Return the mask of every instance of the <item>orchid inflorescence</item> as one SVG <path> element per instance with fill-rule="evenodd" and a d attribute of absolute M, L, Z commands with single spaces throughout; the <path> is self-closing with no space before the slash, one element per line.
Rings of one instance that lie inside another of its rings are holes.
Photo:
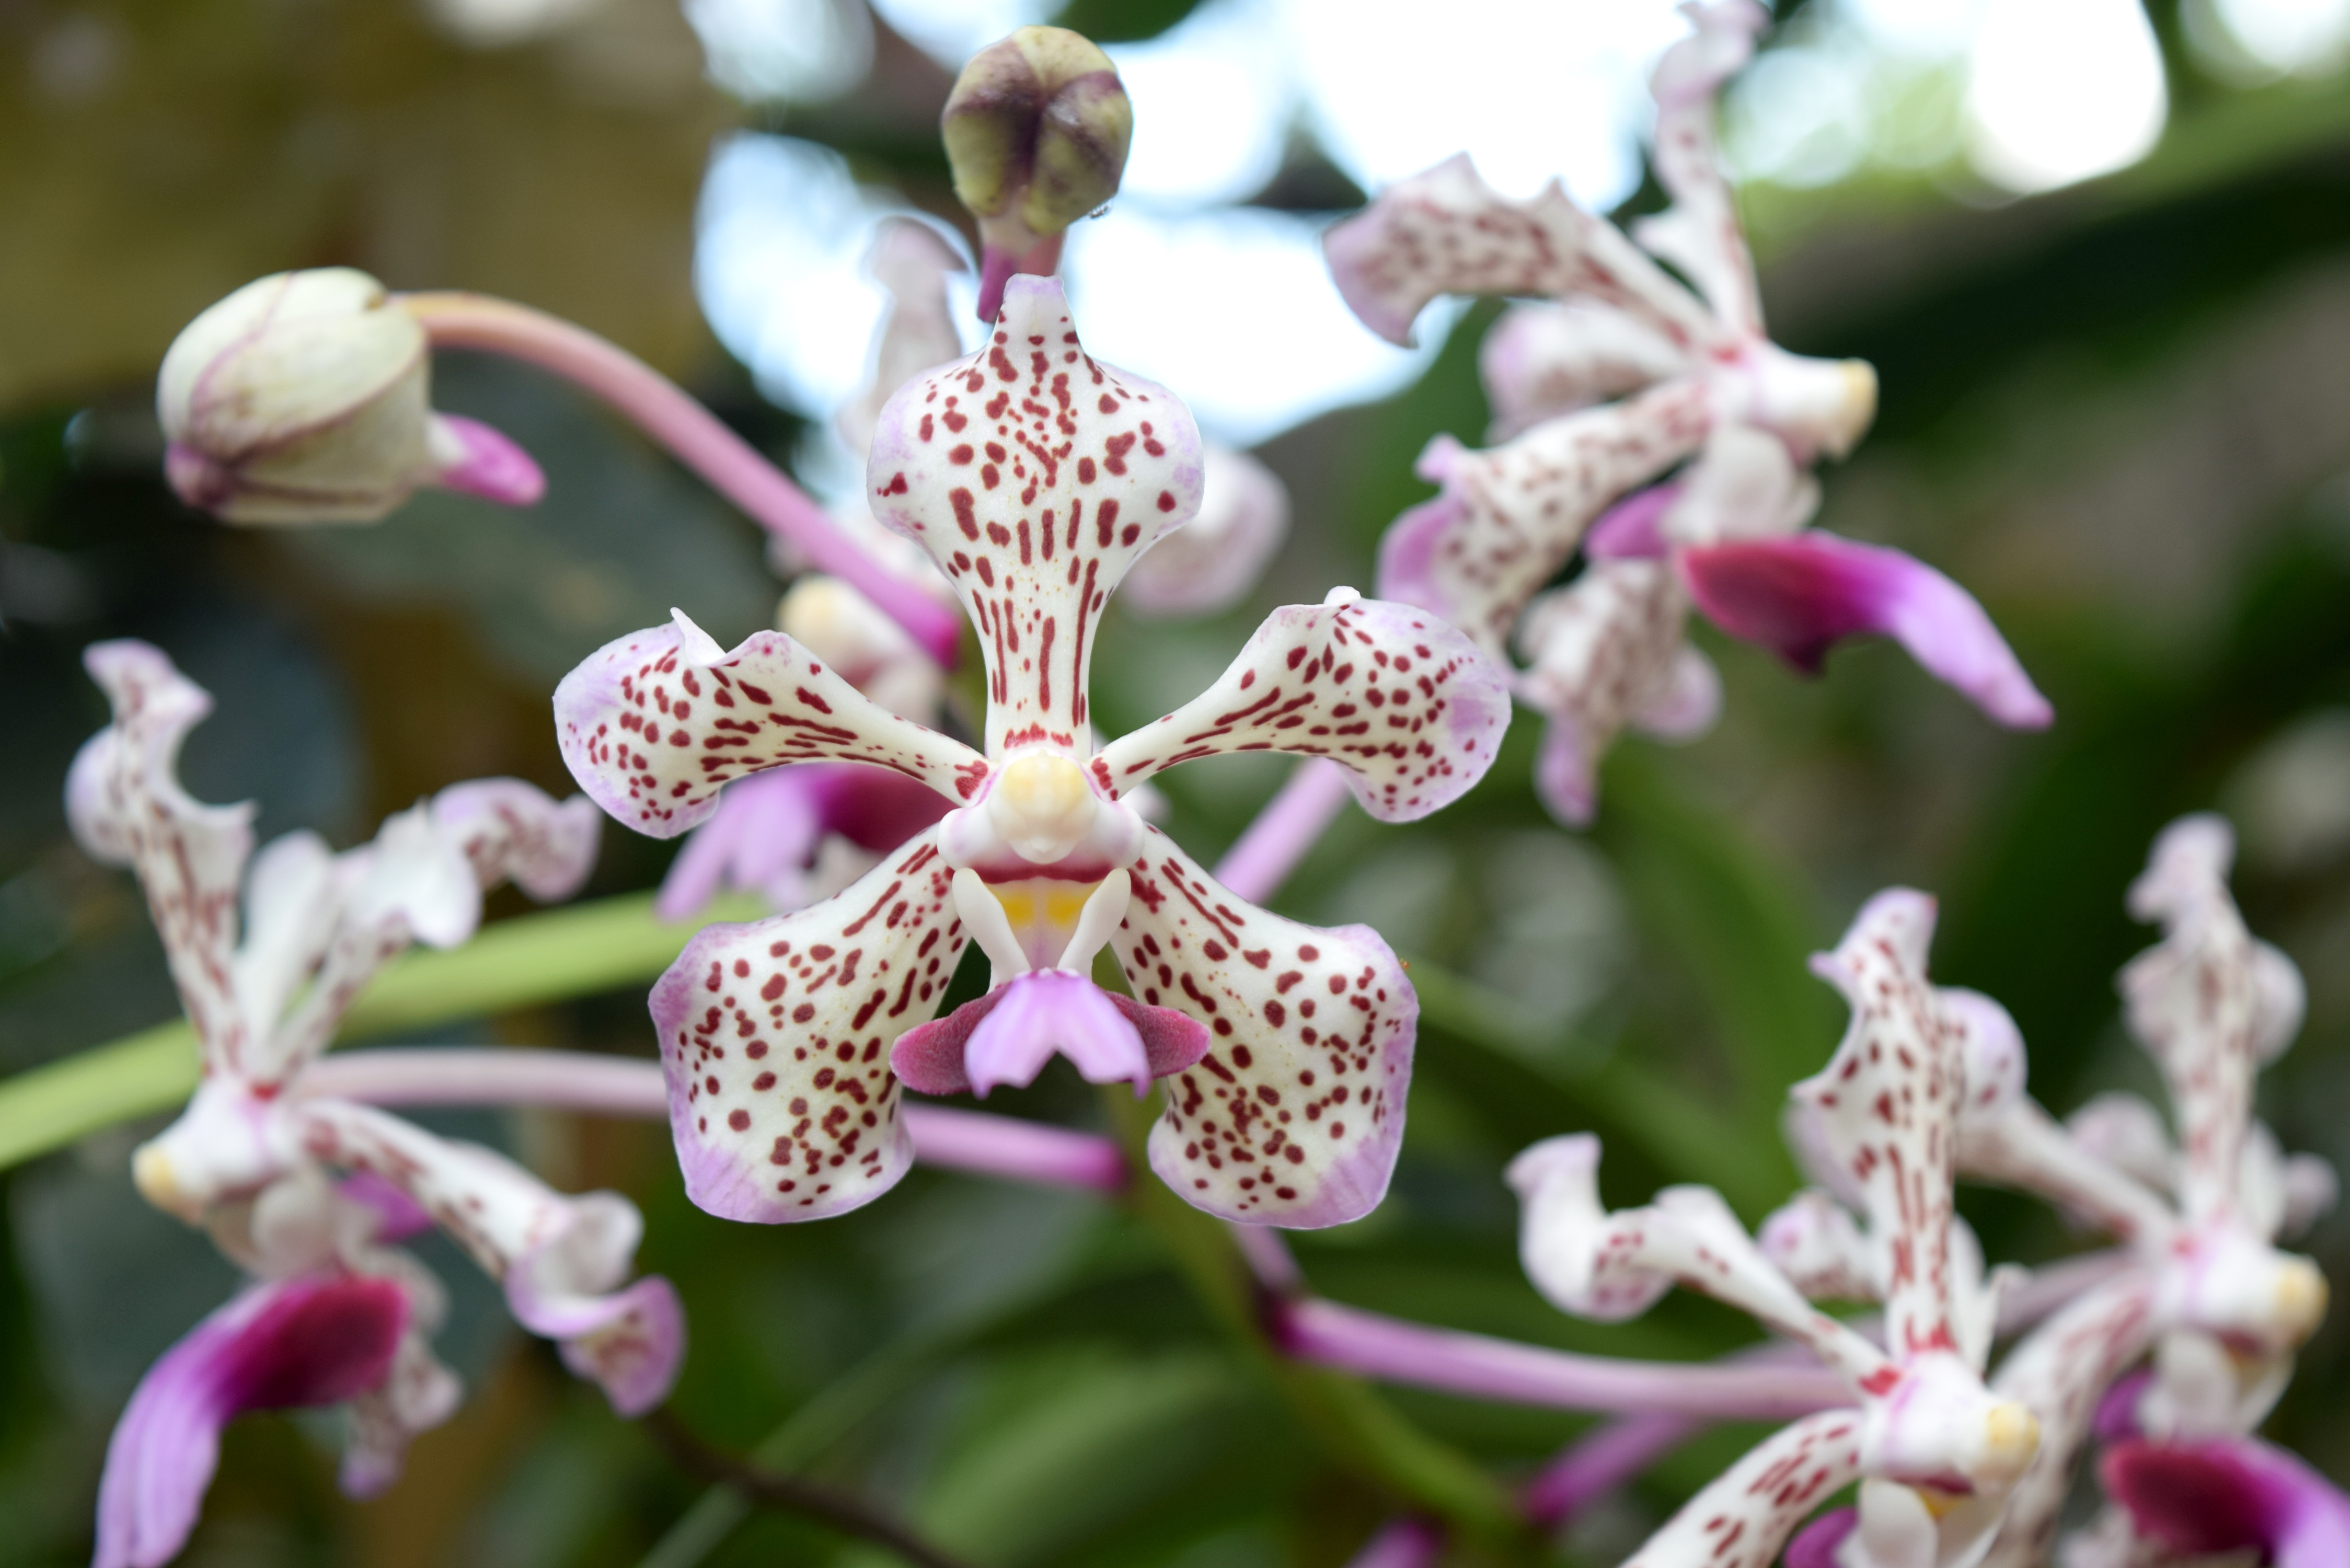
<path fill-rule="evenodd" d="M 1750 1231 L 1721 1192 L 1680 1185 L 1631 1210 L 1601 1203 L 1596 1137 L 1549 1137 L 1513 1162 L 1525 1274 L 1562 1311 L 1607 1323 L 1638 1316 L 1677 1284 L 1746 1312 L 1781 1343 L 1709 1367 L 1571 1355 L 1386 1319 L 1315 1298 L 1274 1233 L 1359 1220 L 1386 1197 L 1403 1138 L 1419 1004 L 1404 963 L 1368 926 L 1311 927 L 1261 906 L 1345 800 L 1400 824 L 1461 801 L 1494 763 L 1514 695 L 1545 716 L 1536 787 L 1561 820 L 1590 820 L 1600 758 L 1623 728 L 1687 738 L 1712 722 L 1721 683 L 1685 630 L 1690 609 L 1808 670 L 1846 635 L 1887 634 L 2005 725 L 2045 726 L 2052 711 L 1975 600 L 1910 556 L 1813 530 L 1817 462 L 1848 452 L 1875 416 L 1871 368 L 1796 356 L 1773 344 L 1712 136 L 1716 99 L 1768 19 L 1753 0 L 1717 0 L 1658 67 L 1656 171 L 1672 205 L 1625 234 L 1552 190 L 1509 202 L 1460 158 L 1391 188 L 1326 238 L 1337 287 L 1367 327 L 1399 341 L 1438 293 L 1515 296 L 1480 356 L 1498 443 L 1478 452 L 1440 437 L 1419 465 L 1439 490 L 1387 533 L 1375 598 L 1346 587 L 1273 611 L 1204 692 L 1119 738 L 1096 732 L 1088 673 L 1120 584 L 1156 615 L 1224 610 L 1246 596 L 1287 527 L 1287 497 L 1262 464 L 1204 441 L 1178 393 L 1091 357 L 1055 273 L 1065 229 L 1116 192 L 1133 113 L 1107 57 L 1071 32 L 1025 27 L 971 62 L 943 121 L 955 186 L 979 223 L 983 336 L 967 348 L 947 300 L 957 249 L 924 221 L 888 220 L 869 260 L 892 300 L 869 389 L 837 421 L 866 483 L 829 513 L 649 368 L 566 322 L 472 295 L 398 295 L 342 268 L 264 278 L 199 317 L 165 358 L 158 394 L 174 488 L 230 523 L 373 522 L 428 483 L 527 506 L 544 491 L 536 463 L 504 436 L 429 406 L 432 346 L 518 355 L 606 399 L 766 526 L 785 592 L 775 625 L 723 648 L 684 612 L 590 652 L 554 691 L 555 740 L 583 795 L 561 802 L 511 778 L 453 784 L 340 855 L 307 832 L 253 847 L 250 807 L 203 805 L 179 784 L 178 748 L 212 698 L 144 642 L 98 643 L 85 659 L 113 710 L 67 781 L 72 830 L 91 857 L 139 877 L 202 1054 L 194 1096 L 132 1163 L 140 1193 L 209 1234 L 253 1282 L 154 1365 L 117 1426 L 98 1501 L 99 1568 L 166 1563 L 192 1530 L 226 1421 L 256 1407 L 345 1407 L 347 1490 L 379 1492 L 460 1393 L 430 1348 L 442 1288 L 397 1242 L 438 1226 L 502 1285 L 512 1314 L 632 1417 L 665 1400 L 685 1350 L 683 1308 L 665 1280 L 629 1277 L 643 1223 L 619 1194 L 562 1195 L 503 1154 L 422 1131 L 384 1105 L 539 1104 L 667 1118 L 688 1197 L 720 1218 L 772 1224 L 836 1218 L 882 1197 L 916 1160 L 1119 1194 L 1133 1154 L 1107 1139 L 916 1101 L 1032 1084 L 1058 1054 L 1087 1081 L 1161 1099 L 1139 1156 L 1176 1199 L 1222 1222 L 1269 1346 L 1295 1359 L 1455 1392 L 1617 1413 L 1523 1492 L 1515 1526 L 1551 1528 L 1711 1419 L 1792 1418 L 1688 1501 L 1628 1562 L 1656 1568 L 2151 1568 L 2236 1552 L 2293 1568 L 2350 1562 L 2350 1500 L 2257 1432 L 2327 1305 L 2316 1266 L 2279 1248 L 2334 1201 L 2334 1174 L 2253 1119 L 2253 1078 L 2299 1028 L 2299 973 L 2247 930 L 2230 895 L 2230 831 L 2208 815 L 2167 829 L 2128 902 L 2163 938 L 2123 972 L 2125 1015 L 2168 1090 L 2177 1141 L 2147 1101 L 2108 1095 L 2060 1123 L 2027 1095 L 2022 1034 L 1996 1001 L 1929 981 L 1930 897 L 1881 892 L 1813 968 L 1850 1006 L 1847 1033 L 1788 1100 L 1789 1144 L 1814 1184 Z M 497 883 L 565 899 L 594 864 L 601 813 L 642 836 L 686 839 L 657 906 L 681 921 L 729 886 L 761 895 L 770 915 L 694 930 L 650 993 L 659 1064 L 525 1052 L 327 1052 L 354 1001 L 409 946 L 465 943 Z M 1262 750 L 1304 758 L 1290 784 L 1213 873 L 1159 827 L 1150 780 L 1185 761 Z M 2037 1272 L 1990 1262 L 1954 1202 L 1961 1178 L 2030 1192 L 2117 1247 Z M 1438 1563 L 1458 1528 L 1417 1499 L 1357 1563 Z M 2060 1539 L 2061 1509 L 2092 1446 L 2105 1511 Z M 956 701 L 958 649 L 976 651 L 984 711 Z M 986 984 L 949 1007 L 969 945 Z"/>

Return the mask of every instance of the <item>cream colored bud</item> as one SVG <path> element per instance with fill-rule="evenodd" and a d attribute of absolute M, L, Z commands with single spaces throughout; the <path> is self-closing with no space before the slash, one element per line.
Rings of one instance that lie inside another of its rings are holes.
<path fill-rule="evenodd" d="M 1122 176 L 1132 132 L 1132 107 L 1109 58 L 1096 46 L 1077 33 L 1052 26 L 1026 26 L 973 56 L 958 79 L 941 117 L 941 130 L 958 197 L 980 219 L 993 242 L 1016 250 L 1061 230 L 1113 197 Z"/>
<path fill-rule="evenodd" d="M 1981 1484 L 2002 1488 L 2020 1479 L 2036 1455 L 2041 1440 L 2041 1425 L 2031 1408 L 2015 1401 L 2004 1401 L 1992 1405 L 1985 1414 L 1980 1460 L 1971 1479 Z"/>
<path fill-rule="evenodd" d="M 2298 1347 L 2309 1339 L 2326 1316 L 2331 1292 L 2324 1275 L 2309 1258 L 2288 1254 L 2281 1260 L 2274 1279 L 2274 1323 L 2282 1348 Z"/>
<path fill-rule="evenodd" d="M 170 1155 L 158 1142 L 151 1142 L 139 1147 L 133 1155 L 132 1172 L 135 1189 L 154 1208 L 193 1222 L 203 1207 L 182 1187 Z"/>
<path fill-rule="evenodd" d="M 536 501 L 544 484 L 534 463 L 505 438 L 474 421 L 439 415 L 430 409 L 427 333 L 373 277 L 349 268 L 325 268 L 274 275 L 245 286 L 203 312 L 183 330 L 164 357 L 158 380 L 158 415 L 167 438 L 167 475 L 183 499 L 230 522 L 269 524 L 369 522 L 384 516 L 420 485 L 438 483 L 517 505 Z"/>

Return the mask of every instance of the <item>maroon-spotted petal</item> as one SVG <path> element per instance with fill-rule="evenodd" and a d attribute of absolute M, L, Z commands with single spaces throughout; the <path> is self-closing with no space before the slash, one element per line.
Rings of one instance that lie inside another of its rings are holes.
<path fill-rule="evenodd" d="M 2115 1445 L 2100 1459 L 2099 1475 L 2108 1495 L 2128 1511 L 2139 1534 L 2184 1557 L 2251 1549 L 2260 1550 L 2272 1568 L 2335 1568 L 2350 1561 L 2350 1497 L 2295 1456 L 2253 1438 L 2223 1438 L 2202 1442 L 2167 1442 L 2136 1439 Z"/>
<path fill-rule="evenodd" d="M 379 1386 L 389 1374 L 411 1308 L 405 1290 L 390 1279 L 335 1272 L 254 1285 L 207 1317 L 147 1370 L 113 1432 L 100 1484 L 95 1568 L 153 1568 L 174 1558 L 192 1529 L 217 1462 L 220 1430 L 234 1417 L 251 1410 L 333 1405 Z"/>
<path fill-rule="evenodd" d="M 1262 909 L 1222 888 L 1156 828 L 1149 828 L 1141 855 L 1131 866 L 1133 898 L 1111 945 L 1131 989 L 1145 1005 L 1177 1009 L 1206 1026 L 1210 1051 L 1167 1083 L 1168 1108 L 1149 1137 L 1150 1167 L 1178 1195 L 1209 1213 L 1244 1223 L 1314 1229 L 1360 1218 L 1384 1197 L 1400 1145 L 1418 1011 L 1417 998 L 1391 949 L 1368 927 L 1314 928 Z"/>
<path fill-rule="evenodd" d="M 1890 637 L 1901 643 L 1923 668 L 1971 699 L 1996 721 L 2012 728 L 2043 729 L 2054 713 L 1979 603 L 1951 579 L 1904 553 L 1814 530 L 1788 536 L 1732 541 L 1684 549 L 1677 558 L 1698 607 L 1727 633 L 1773 649 L 1799 669 L 1816 673 L 1829 647 L 1847 637 L 1867 633 Z"/>
<path fill-rule="evenodd" d="M 704 927 L 655 985 L 650 1004 L 660 1038 L 673 1137 L 690 1199 L 722 1218 L 765 1223 L 827 1218 L 868 1202 L 899 1180 L 913 1159 L 888 1053 L 900 1034 L 935 1012 L 966 940 L 931 828 L 908 843 L 849 888 L 813 907 L 757 922 Z"/>
<path fill-rule="evenodd" d="M 1381 821 L 1413 821 L 1461 797 L 1490 769 L 1510 715 L 1510 698 L 1501 670 L 1461 633 L 1429 611 L 1338 591 L 1319 606 L 1288 606 L 1273 612 L 1218 681 L 1177 711 L 1108 744 L 1092 762 L 1103 785 L 1121 794 L 1165 769 L 1195 758 L 1237 752 L 1276 751 L 1330 758 L 1344 769 L 1357 803 Z"/>

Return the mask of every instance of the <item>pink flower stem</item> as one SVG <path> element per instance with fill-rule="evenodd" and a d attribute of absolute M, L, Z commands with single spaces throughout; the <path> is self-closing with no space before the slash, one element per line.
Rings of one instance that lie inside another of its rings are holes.
<path fill-rule="evenodd" d="M 1547 1532 L 1563 1528 L 1594 1502 L 1617 1490 L 1709 1425 L 1703 1418 L 1681 1414 L 1647 1412 L 1611 1418 L 1573 1443 L 1530 1481 L 1521 1494 L 1521 1505 L 1530 1522 Z"/>
<path fill-rule="evenodd" d="M 1347 1568 L 1435 1568 L 1443 1556 L 1445 1535 L 1435 1522 L 1411 1515 L 1388 1522 L 1351 1561 Z"/>
<path fill-rule="evenodd" d="M 1346 770 L 1325 757 L 1302 762 L 1214 868 L 1214 878 L 1235 895 L 1253 902 L 1263 902 L 1272 897 L 1351 797 Z"/>
<path fill-rule="evenodd" d="M 395 295 L 398 304 L 422 325 L 435 347 L 498 352 L 525 360 L 572 381 L 618 410 L 764 527 L 793 544 L 816 567 L 855 587 L 895 619 L 943 667 L 953 667 L 962 633 L 961 618 L 871 556 L 777 468 L 682 389 L 625 350 L 568 322 L 512 302 L 461 291 Z"/>
<path fill-rule="evenodd" d="M 659 1119 L 668 1115 L 666 1085 L 658 1064 L 590 1054 L 546 1050 L 387 1048 L 333 1053 L 306 1067 L 291 1089 L 297 1097 L 343 1099 L 389 1106 L 542 1106 L 620 1117 Z M 908 1105 L 901 1111 L 920 1162 L 942 1168 L 1106 1193 L 1122 1190 L 1129 1178 L 1123 1154 L 1111 1139 L 1051 1126 L 959 1109 Z"/>
<path fill-rule="evenodd" d="M 1759 1365 L 1649 1363 L 1575 1354 L 1416 1324 L 1317 1299 L 1274 1302 L 1268 1309 L 1271 1341 L 1293 1357 L 1398 1383 L 1509 1403 L 1581 1410 L 1675 1414 L 1724 1419 L 1781 1419 L 1847 1405 L 1851 1397 L 1839 1380 L 1822 1367 Z"/>

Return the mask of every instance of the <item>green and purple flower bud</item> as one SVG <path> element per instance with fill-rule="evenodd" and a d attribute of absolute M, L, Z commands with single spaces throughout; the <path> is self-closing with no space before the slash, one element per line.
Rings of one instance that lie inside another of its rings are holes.
<path fill-rule="evenodd" d="M 434 412 L 429 403 L 430 347 L 426 328 L 373 277 L 348 267 L 274 274 L 240 288 L 203 313 L 182 331 L 165 356 L 158 381 L 158 414 L 167 437 L 167 476 L 182 499 L 226 521 L 255 525 L 373 522 L 388 514 L 421 485 L 441 485 L 515 506 L 536 503 L 545 485 L 536 463 L 506 437 L 477 421 Z"/>
<path fill-rule="evenodd" d="M 1133 125 L 1132 106 L 1109 58 L 1094 43 L 1066 28 L 1027 26 L 977 54 L 965 65 L 941 116 L 941 131 L 958 197 L 978 220 L 983 246 L 979 317 L 993 323 L 1001 304 L 1004 282 L 1016 272 L 1049 275 L 1055 268 L 1066 226 L 1097 209 L 1117 193 L 1127 159 Z"/>

